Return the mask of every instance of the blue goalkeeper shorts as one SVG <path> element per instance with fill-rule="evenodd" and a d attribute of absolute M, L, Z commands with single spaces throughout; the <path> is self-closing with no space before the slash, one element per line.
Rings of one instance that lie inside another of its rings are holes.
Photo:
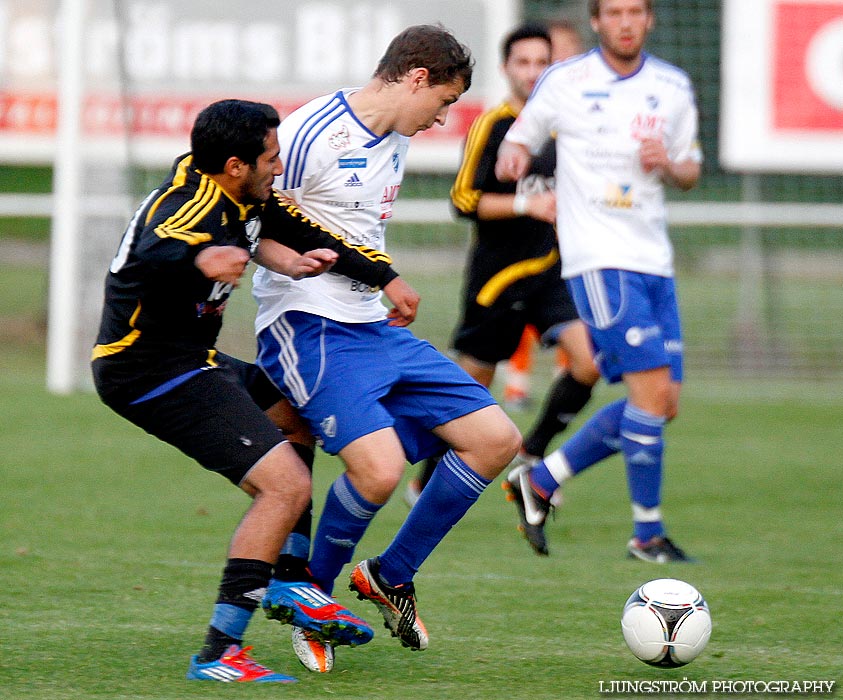
<path fill-rule="evenodd" d="M 426 341 L 418 339 L 406 328 L 390 326 L 387 321 L 368 323 L 343 323 L 301 311 L 287 311 L 258 335 L 258 363 L 304 418 L 327 453 L 334 454 L 358 438 L 384 428 L 395 428 L 409 462 L 415 463 L 442 450 L 446 445 L 430 431 L 436 427 L 495 403 L 489 391 Z"/>
<path fill-rule="evenodd" d="M 621 381 L 623 374 L 669 366 L 673 381 L 681 382 L 683 377 L 683 345 L 677 297 L 673 278 L 615 269 L 588 271 L 567 281 L 581 319 L 587 323 L 596 353 L 595 358 L 602 375 L 610 383 Z"/>

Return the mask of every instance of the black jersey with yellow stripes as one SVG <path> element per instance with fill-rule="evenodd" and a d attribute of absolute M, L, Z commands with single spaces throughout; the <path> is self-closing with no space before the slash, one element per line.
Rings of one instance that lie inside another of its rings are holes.
<path fill-rule="evenodd" d="M 166 180 L 142 202 L 126 230 L 106 276 L 104 305 L 100 328 L 92 356 L 95 379 L 99 393 L 130 400 L 183 373 L 215 364 L 215 344 L 221 327 L 223 313 L 233 286 L 207 279 L 194 264 L 196 256 L 204 247 L 230 245 L 251 249 L 261 237 L 271 238 L 301 252 L 325 246 L 338 252 L 340 257 L 334 269 L 373 286 L 385 284 L 396 276 L 385 253 L 351 245 L 305 218 L 294 206 L 287 206 L 274 196 L 266 204 L 244 205 L 234 200 L 212 178 L 194 168 L 189 154 L 178 158 Z"/>
<path fill-rule="evenodd" d="M 461 165 L 451 190 L 451 201 L 459 215 L 473 219 L 476 227 L 476 243 L 489 257 L 486 262 L 491 272 L 515 261 L 545 257 L 557 248 L 555 230 L 552 225 L 527 217 L 521 217 L 495 220 L 479 220 L 477 216 L 478 201 L 483 193 L 513 194 L 518 193 L 528 195 L 545 191 L 553 191 L 555 187 L 554 173 L 556 164 L 554 143 L 549 140 L 538 156 L 533 158 L 529 173 L 516 183 L 497 180 L 494 170 L 498 149 L 506 133 L 518 115 L 515 109 L 506 101 L 482 114 L 473 122 L 466 139 Z"/>

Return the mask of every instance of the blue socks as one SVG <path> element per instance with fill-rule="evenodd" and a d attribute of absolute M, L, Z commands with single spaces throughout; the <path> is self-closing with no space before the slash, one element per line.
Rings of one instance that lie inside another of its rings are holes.
<path fill-rule="evenodd" d="M 210 626 L 235 640 L 242 640 L 249 623 L 253 614 L 254 610 L 248 610 L 231 604 L 221 603 L 217 603 L 214 608 L 212 617 L 210 622 Z"/>
<path fill-rule="evenodd" d="M 203 646 L 198 656 L 198 660 L 203 663 L 218 659 L 231 644 L 241 644 L 245 631 L 269 581 L 272 571 L 272 565 L 264 561 L 239 558 L 228 558 L 223 573 L 216 602 Z"/>
<path fill-rule="evenodd" d="M 626 466 L 628 487 L 633 509 L 634 534 L 641 542 L 665 534 L 660 509 L 664 444 L 663 439 L 664 418 L 650 414 L 622 399 L 602 407 L 557 451 L 538 463 L 530 472 L 530 480 L 538 492 L 547 497 L 565 480 L 619 451 L 623 452 Z"/>
<path fill-rule="evenodd" d="M 450 530 L 465 514 L 491 482 L 478 474 L 461 460 L 453 451 L 449 450 L 441 459 L 415 505 L 386 551 L 380 557 L 380 575 L 387 584 L 398 585 L 410 582 L 421 565 Z"/>
<path fill-rule="evenodd" d="M 626 464 L 628 485 L 633 509 L 634 535 L 642 543 L 656 536 L 665 534 L 660 511 L 664 442 L 663 437 L 664 418 L 650 414 L 630 404 L 626 404 L 620 426 L 621 442 Z"/>
<path fill-rule="evenodd" d="M 621 445 L 619 437 L 622 418 L 627 403 L 626 399 L 621 399 L 599 409 L 563 446 L 562 450 L 574 475 L 621 450 Z"/>
<path fill-rule="evenodd" d="M 594 464 L 619 451 L 621 447 L 619 435 L 622 416 L 627 399 L 622 399 L 600 408 L 558 451 L 537 464 L 530 472 L 530 478 L 536 488 L 547 497 L 560 485 L 561 481 L 575 475 Z M 565 462 L 566 468 L 555 468 L 555 462 Z M 558 460 L 553 459 L 559 451 L 564 459 Z"/>
<path fill-rule="evenodd" d="M 333 592 L 334 582 L 344 565 L 351 561 L 355 549 L 372 519 L 382 506 L 369 502 L 361 496 L 344 473 L 337 479 L 329 490 L 313 543 L 313 552 L 310 563 L 310 570 L 315 580 L 325 593 L 329 595 Z"/>

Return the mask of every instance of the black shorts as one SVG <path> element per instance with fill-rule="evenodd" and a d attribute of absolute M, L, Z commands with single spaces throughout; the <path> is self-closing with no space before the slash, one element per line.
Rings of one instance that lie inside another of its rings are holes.
<path fill-rule="evenodd" d="M 283 434 L 263 411 L 284 398 L 257 366 L 217 353 L 220 366 L 202 371 L 183 383 L 155 398 L 129 405 L 115 405 L 106 401 L 113 410 L 149 433 L 174 446 L 209 470 L 218 472 L 238 486 L 251 468 L 276 446 L 286 440 Z"/>
<path fill-rule="evenodd" d="M 508 359 L 515 352 L 526 325 L 533 324 L 541 334 L 553 326 L 578 319 L 576 308 L 561 274 L 559 262 L 538 275 L 520 279 L 504 289 L 489 305 L 478 303 L 478 295 L 485 301 L 480 293 L 490 276 L 473 268 L 469 272 L 464 296 L 462 321 L 455 332 L 452 344 L 453 348 L 482 362 L 493 364 Z"/>

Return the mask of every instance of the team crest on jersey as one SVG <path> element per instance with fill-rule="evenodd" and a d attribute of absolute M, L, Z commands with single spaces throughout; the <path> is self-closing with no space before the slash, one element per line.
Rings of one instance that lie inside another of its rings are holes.
<path fill-rule="evenodd" d="M 651 110 L 656 110 L 659 105 L 659 98 L 655 95 L 648 95 L 646 98 L 646 102 L 648 106 Z"/>
<path fill-rule="evenodd" d="M 338 150 L 348 147 L 350 144 L 350 135 L 347 126 L 343 124 L 338 131 L 328 136 L 328 143 L 331 148 Z"/>
<path fill-rule="evenodd" d="M 245 225 L 245 234 L 249 242 L 253 244 L 257 241 L 261 230 L 261 223 L 260 218 L 256 217 L 247 221 Z"/>
<path fill-rule="evenodd" d="M 398 172 L 400 164 L 400 157 L 397 151 L 392 154 L 392 165 L 394 172 Z"/>

